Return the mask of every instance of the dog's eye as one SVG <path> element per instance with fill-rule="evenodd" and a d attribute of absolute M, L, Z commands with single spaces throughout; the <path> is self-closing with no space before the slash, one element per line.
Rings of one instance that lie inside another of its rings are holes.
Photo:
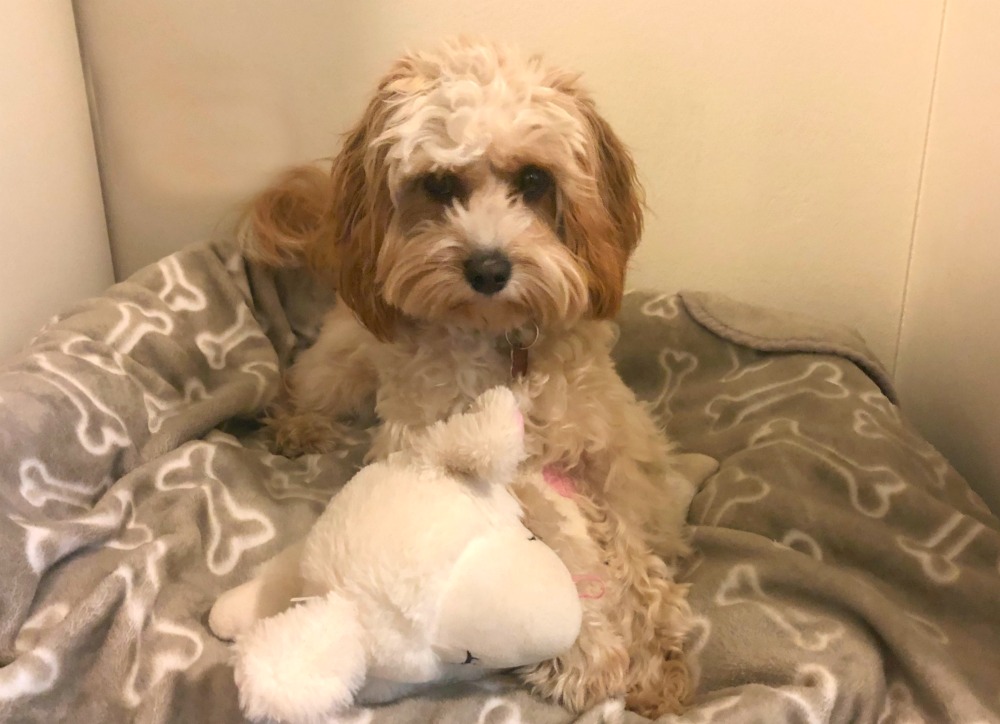
<path fill-rule="evenodd" d="M 428 174 L 423 177 L 421 183 L 424 190 L 432 199 L 440 203 L 445 204 L 449 203 L 461 193 L 461 182 L 455 174 L 449 173 L 441 173 L 439 174 Z"/>
<path fill-rule="evenodd" d="M 538 201 L 552 186 L 553 180 L 550 174 L 539 166 L 529 165 L 522 168 L 515 177 L 514 183 L 517 190 L 527 202 Z"/>

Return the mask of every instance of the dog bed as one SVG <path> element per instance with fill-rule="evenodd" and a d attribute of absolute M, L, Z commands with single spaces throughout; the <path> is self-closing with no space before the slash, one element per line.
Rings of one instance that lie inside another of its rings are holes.
<path fill-rule="evenodd" d="M 331 300 L 295 271 L 275 275 L 248 265 L 230 243 L 189 247 L 55 319 L 0 372 L 0 611 L 0 720 L 23 722 L 241 722 L 227 646 L 206 629 L 206 615 L 217 594 L 246 579 L 253 567 L 305 532 L 361 459 L 370 437 L 359 427 L 333 453 L 290 460 L 268 453 L 253 419 L 278 386 L 280 371 L 315 334 L 320 312 Z M 698 691 L 691 710 L 670 722 L 827 722 L 998 721 L 1000 706 L 1000 524 L 950 466 L 900 416 L 889 380 L 858 338 L 848 331 L 744 306 L 715 295 L 633 293 L 627 296 L 616 353 L 620 372 L 683 448 L 719 458 L 722 468 L 697 492 L 690 513 L 697 553 L 686 573 L 697 618 L 688 645 Z M 353 717 L 358 722 L 643 722 L 613 701 L 577 717 L 532 697 L 504 678 L 437 690 Z"/>

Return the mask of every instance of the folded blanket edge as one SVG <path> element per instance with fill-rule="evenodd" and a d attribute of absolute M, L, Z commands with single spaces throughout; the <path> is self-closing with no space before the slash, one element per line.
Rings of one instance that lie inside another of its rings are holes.
<path fill-rule="evenodd" d="M 856 331 L 844 326 L 799 314 L 743 303 L 717 292 L 682 290 L 678 295 L 688 314 L 700 325 L 712 333 L 734 343 L 764 352 L 832 354 L 853 362 L 873 381 L 893 404 L 898 404 L 898 397 L 889 373 Z"/>

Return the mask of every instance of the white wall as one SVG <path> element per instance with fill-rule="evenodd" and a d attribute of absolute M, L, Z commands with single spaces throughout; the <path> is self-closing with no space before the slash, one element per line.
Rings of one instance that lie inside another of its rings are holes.
<path fill-rule="evenodd" d="M 908 287 L 900 341 L 897 375 L 905 410 L 930 439 L 960 468 L 996 511 L 1000 511 L 1000 45 L 1000 4 L 993 0 L 965 0 L 949 3 L 943 33 Z"/>
<path fill-rule="evenodd" d="M 78 299 L 98 293 L 114 281 L 86 96 L 72 8 L 68 2 L 0 0 L 0 160 L 0 215 L 3 231 L 3 260 L 0 264 L 0 358 L 18 349 L 51 316 Z"/>

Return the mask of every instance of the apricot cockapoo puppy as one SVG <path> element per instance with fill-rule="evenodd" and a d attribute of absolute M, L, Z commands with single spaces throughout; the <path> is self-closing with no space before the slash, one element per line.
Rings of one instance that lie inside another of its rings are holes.
<path fill-rule="evenodd" d="M 685 586 L 674 582 L 674 563 L 687 552 L 683 525 L 695 484 L 713 471 L 715 462 L 701 456 L 676 454 L 647 411 L 617 375 L 610 355 L 628 262 L 642 231 L 642 198 L 632 157 L 578 84 L 578 76 L 500 46 L 461 40 L 402 57 L 391 67 L 327 173 L 312 167 L 293 170 L 257 198 L 241 229 L 249 256 L 272 267 L 302 264 L 334 285 L 338 298 L 314 345 L 300 355 L 286 377 L 286 390 L 270 418 L 277 447 L 288 455 L 330 449 L 339 420 L 364 410 L 373 399 L 381 423 L 370 456 L 376 460 L 407 446 L 414 433 L 465 407 L 487 388 L 508 384 L 524 407 L 529 459 L 515 484 L 528 527 L 557 552 L 578 580 L 585 610 L 582 632 L 572 651 L 520 673 L 533 690 L 577 712 L 611 697 L 625 697 L 628 708 L 650 716 L 679 710 L 690 687 L 681 649 L 690 616 Z"/>

